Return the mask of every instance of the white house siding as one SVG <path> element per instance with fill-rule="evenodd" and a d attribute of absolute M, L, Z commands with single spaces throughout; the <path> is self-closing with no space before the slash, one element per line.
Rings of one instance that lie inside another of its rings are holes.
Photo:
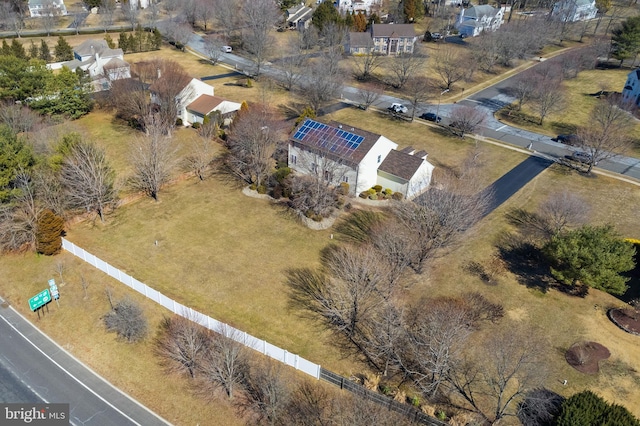
<path fill-rule="evenodd" d="M 407 198 L 413 198 L 423 192 L 427 189 L 431 181 L 432 173 L 434 169 L 433 165 L 427 161 L 424 161 L 418 169 L 412 178 L 409 182 L 406 194 L 405 194 Z"/>
<path fill-rule="evenodd" d="M 189 119 L 189 114 L 186 107 L 198 97 L 204 94 L 214 96 L 214 87 L 197 79 L 193 78 L 189 83 L 178 95 L 176 99 L 177 110 L 178 116 L 184 124 L 191 122 Z"/>
<path fill-rule="evenodd" d="M 359 166 L 357 187 L 355 190 L 357 194 L 368 189 L 377 184 L 378 170 L 379 166 L 391 150 L 395 149 L 399 146 L 382 135 L 378 140 L 361 161 Z"/>
<path fill-rule="evenodd" d="M 306 150 L 301 149 L 290 142 L 288 149 L 289 154 L 288 165 L 290 169 L 299 173 L 308 175 L 316 173 L 312 169 L 314 163 L 318 163 L 322 162 L 325 169 L 335 170 L 331 183 L 336 186 L 343 182 L 349 183 L 349 190 L 351 194 L 355 194 L 359 170 L 357 165 L 355 169 L 349 166 L 339 164 L 325 157 L 321 158 Z M 321 169 L 318 173 L 322 173 Z"/>
<path fill-rule="evenodd" d="M 378 171 L 378 175 L 377 184 L 383 187 L 383 189 L 390 189 L 394 192 L 400 192 L 406 196 L 407 194 L 408 182 L 404 179 L 398 177 L 382 171 Z"/>

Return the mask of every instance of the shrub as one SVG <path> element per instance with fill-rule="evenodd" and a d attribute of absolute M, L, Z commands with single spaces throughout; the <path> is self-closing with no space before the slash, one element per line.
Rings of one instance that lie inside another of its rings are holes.
<path fill-rule="evenodd" d="M 177 118 L 176 122 L 176 126 L 183 126 L 183 120 L 181 118 Z"/>
<path fill-rule="evenodd" d="M 264 185 L 261 185 L 257 186 L 257 192 L 260 194 L 266 194 L 267 192 L 267 187 Z"/>
<path fill-rule="evenodd" d="M 283 184 L 284 181 L 287 176 L 291 173 L 291 169 L 288 167 L 281 167 L 283 168 L 279 168 L 274 172 L 273 176 L 276 181 L 280 184 Z"/>
<path fill-rule="evenodd" d="M 392 195 L 392 197 L 394 200 L 401 201 L 404 197 L 402 193 L 398 192 L 394 192 Z"/>
<path fill-rule="evenodd" d="M 245 83 L 245 87 L 250 88 L 254 87 L 253 86 L 253 83 L 251 79 L 249 79 L 251 78 L 247 79 Z"/>
<path fill-rule="evenodd" d="M 192 124 L 192 128 L 197 129 L 199 129 L 201 127 L 201 123 L 197 122 L 195 122 Z"/>
<path fill-rule="evenodd" d="M 278 184 L 273 188 L 272 195 L 274 199 L 278 199 L 282 198 L 283 194 L 283 189 L 282 185 Z"/>
<path fill-rule="evenodd" d="M 374 195 L 378 193 L 377 192 L 374 188 L 370 188 L 368 191 L 369 196 L 370 195 Z"/>
<path fill-rule="evenodd" d="M 369 199 L 373 200 L 377 200 L 378 199 L 378 195 L 374 193 L 375 194 L 370 194 L 369 197 Z"/>
<path fill-rule="evenodd" d="M 60 251 L 62 244 L 61 238 L 63 233 L 64 223 L 63 219 L 50 210 L 45 210 L 38 219 L 36 237 L 36 248 L 37 252 L 46 255 L 52 255 L 56 254 Z"/>
<path fill-rule="evenodd" d="M 250 186 L 250 190 L 254 190 L 254 192 L 257 188 L 257 185 L 255 184 L 251 184 Z"/>
<path fill-rule="evenodd" d="M 370 195 L 368 191 L 364 191 L 359 194 L 359 197 L 365 199 Z"/>
<path fill-rule="evenodd" d="M 347 182 L 341 182 L 340 185 L 340 194 L 344 196 L 348 195 L 349 193 L 350 186 L 349 185 Z"/>
<path fill-rule="evenodd" d="M 128 342 L 135 342 L 140 340 L 146 335 L 147 329 L 147 322 L 142 310 L 137 303 L 129 299 L 123 299 L 114 306 L 111 311 L 106 314 L 103 318 L 104 323 L 108 331 L 113 331 L 117 333 L 120 338 L 124 339 Z"/>
<path fill-rule="evenodd" d="M 374 189 L 376 193 L 380 193 L 382 190 L 382 186 L 380 185 L 376 185 L 372 187 L 373 191 Z"/>
<path fill-rule="evenodd" d="M 383 191 L 386 195 L 392 196 L 390 195 L 393 195 L 393 191 L 391 189 L 387 188 Z"/>
<path fill-rule="evenodd" d="M 412 406 L 417 407 L 420 405 L 420 398 L 418 396 L 414 395 L 415 396 L 411 397 L 411 401 L 410 401 Z"/>

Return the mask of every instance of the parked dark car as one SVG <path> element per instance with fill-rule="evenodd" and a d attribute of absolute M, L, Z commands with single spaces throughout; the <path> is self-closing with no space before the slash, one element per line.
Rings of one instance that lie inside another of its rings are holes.
<path fill-rule="evenodd" d="M 568 145 L 576 145 L 578 142 L 578 136 L 575 134 L 560 134 L 554 139 L 558 142 Z"/>
<path fill-rule="evenodd" d="M 437 123 L 441 122 L 442 118 L 443 117 L 438 116 L 434 113 L 429 112 L 425 112 L 418 117 L 420 118 L 429 121 L 435 122 Z"/>

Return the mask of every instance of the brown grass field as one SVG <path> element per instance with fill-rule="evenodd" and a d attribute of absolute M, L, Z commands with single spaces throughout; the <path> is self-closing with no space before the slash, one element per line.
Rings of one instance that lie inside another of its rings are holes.
<path fill-rule="evenodd" d="M 145 198 L 121 207 L 108 217 L 105 224 L 91 221 L 68 225 L 68 239 L 170 297 L 340 373 L 347 375 L 364 371 L 366 367 L 331 344 L 335 337 L 288 309 L 284 275 L 287 268 L 317 265 L 319 251 L 329 243 L 331 231 L 311 231 L 299 223 L 290 213 L 266 201 L 245 197 L 236 185 L 217 175 L 199 183 L 192 179 L 176 182 L 161 193 L 159 203 Z M 533 209 L 555 189 L 567 189 L 583 196 L 592 206 L 591 223 L 613 223 L 624 237 L 640 238 L 636 217 L 640 206 L 639 187 L 602 176 L 588 178 L 555 165 L 531 181 L 509 201 L 483 220 L 461 246 L 436 261 L 423 276 L 408 277 L 414 284 L 405 291 L 409 301 L 428 295 L 454 295 L 469 291 L 480 291 L 493 301 L 503 304 L 507 313 L 499 327 L 525 322 L 536 325 L 549 339 L 545 349 L 552 374 L 548 387 L 566 396 L 588 388 L 617 403 L 623 404 L 640 417 L 640 407 L 632 402 L 640 399 L 640 339 L 618 329 L 606 318 L 605 308 L 623 304 L 617 299 L 594 289 L 583 299 L 552 290 L 546 292 L 519 283 L 516 271 L 506 272 L 495 286 L 489 286 L 463 270 L 469 261 L 485 262 L 495 251 L 504 234 L 513 231 L 504 215 L 513 208 Z M 195 424 L 204 417 L 212 419 L 212 424 L 242 424 L 231 405 L 222 397 L 212 403 L 191 396 L 188 382 L 167 376 L 152 352 L 152 340 L 157 323 L 166 312 L 66 252 L 52 258 L 32 255 L 7 255 L 0 257 L 0 275 L 11 278 L 0 282 L 0 293 L 59 343 L 119 387 L 175 424 Z M 429 158 L 438 168 L 456 168 L 476 148 L 474 141 L 457 139 L 428 124 L 397 122 L 378 112 L 346 108 L 327 117 L 388 136 L 402 147 L 409 145 L 429 152 Z M 127 157 L 131 141 L 139 135 L 114 120 L 108 111 L 97 111 L 67 127 L 99 142 L 105 149 L 120 177 L 130 172 Z M 109 309 L 104 289 L 110 287 L 118 299 L 128 295 L 141 303 L 149 319 L 151 332 L 147 341 L 132 345 L 119 342 L 112 334 L 106 334 L 99 318 Z M 234 82 L 234 76 L 213 81 L 217 95 L 237 101 L 265 101 L 275 106 L 292 104 L 287 93 L 263 81 L 250 89 L 224 84 Z M 585 340 L 600 342 L 611 351 L 611 358 L 601 362 L 601 372 L 595 376 L 582 375 L 564 362 L 564 353 L 573 343 Z M 490 184 L 525 158 L 524 154 L 479 142 L 483 184 Z M 50 315 L 39 321 L 28 311 L 27 299 L 45 286 L 47 278 L 56 277 L 55 262 L 66 264 L 59 309 L 52 304 Z M 230 72 L 220 67 L 214 67 L 175 50 L 163 49 L 161 55 L 178 60 L 196 77 Z M 179 129 L 175 134 L 177 144 L 184 149 L 193 135 L 193 129 Z M 80 284 L 81 275 L 89 282 L 86 299 Z M 144 53 L 125 57 L 132 63 Z"/>

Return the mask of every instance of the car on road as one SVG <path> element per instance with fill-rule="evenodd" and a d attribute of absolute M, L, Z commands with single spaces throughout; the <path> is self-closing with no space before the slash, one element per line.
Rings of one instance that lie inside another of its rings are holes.
<path fill-rule="evenodd" d="M 586 164 L 591 164 L 593 159 L 592 155 L 586 152 L 582 151 L 576 151 L 571 154 L 571 159 L 578 162 Z M 597 165 L 597 161 L 592 164 Z"/>
<path fill-rule="evenodd" d="M 575 134 L 560 134 L 554 139 L 558 142 L 568 145 L 576 145 L 578 142 L 578 136 Z"/>
<path fill-rule="evenodd" d="M 393 112 L 397 113 L 401 113 L 405 114 L 408 112 L 408 108 L 405 106 L 399 103 L 393 103 L 388 109 Z"/>
<path fill-rule="evenodd" d="M 431 33 L 431 36 L 432 40 L 440 40 L 444 38 L 444 36 L 440 33 Z"/>
<path fill-rule="evenodd" d="M 221 50 L 226 53 L 231 53 L 232 51 L 232 47 L 227 45 L 223 46 L 222 46 Z"/>
<path fill-rule="evenodd" d="M 429 121 L 435 122 L 437 123 L 441 122 L 442 118 L 443 117 L 438 116 L 434 113 L 429 112 L 425 112 L 418 117 L 420 118 Z"/>

